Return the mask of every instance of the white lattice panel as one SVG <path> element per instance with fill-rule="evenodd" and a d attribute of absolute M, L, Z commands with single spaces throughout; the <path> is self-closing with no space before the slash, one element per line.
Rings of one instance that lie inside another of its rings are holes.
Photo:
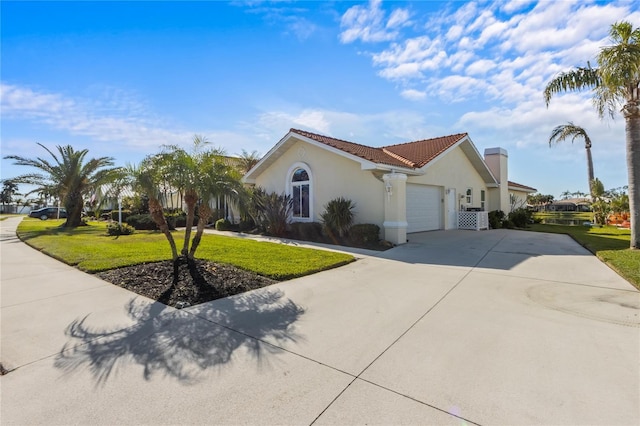
<path fill-rule="evenodd" d="M 488 229 L 488 212 L 467 212 L 463 211 L 459 212 L 458 219 L 458 228 L 461 229 L 479 230 L 484 229 Z"/>

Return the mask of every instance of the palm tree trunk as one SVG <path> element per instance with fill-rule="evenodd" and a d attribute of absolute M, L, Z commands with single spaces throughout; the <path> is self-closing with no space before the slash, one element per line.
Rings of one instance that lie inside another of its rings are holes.
<path fill-rule="evenodd" d="M 189 253 L 188 258 L 193 259 L 196 251 L 200 243 L 203 232 L 205 227 L 208 222 L 209 218 L 211 217 L 212 211 L 208 203 L 206 202 L 200 205 L 199 210 L 199 221 L 197 226 L 197 230 L 196 234 L 193 239 Z"/>
<path fill-rule="evenodd" d="M 187 257 L 189 250 L 189 243 L 190 237 L 195 215 L 195 209 L 198 198 L 197 192 L 193 189 L 187 189 L 184 195 L 184 200 L 187 206 L 187 212 L 185 234 L 183 247 L 181 252 L 183 256 Z"/>
<path fill-rule="evenodd" d="M 67 212 L 67 218 L 62 227 L 69 228 L 75 228 L 81 225 L 82 209 L 83 200 L 81 194 L 77 192 L 72 192 L 67 194 L 64 204 Z"/>
<path fill-rule="evenodd" d="M 594 175 L 594 170 L 590 144 L 585 144 L 585 148 L 586 152 L 588 169 L 588 184 L 589 182 L 588 188 L 590 192 L 591 199 L 593 200 L 593 196 L 592 185 L 595 178 Z"/>
<path fill-rule="evenodd" d="M 149 210 L 152 218 L 160 230 L 165 236 L 169 242 L 171 248 L 172 254 L 172 259 L 174 263 L 174 271 L 177 267 L 178 254 L 176 245 L 165 218 L 163 208 L 159 201 L 155 198 L 149 196 Z"/>
<path fill-rule="evenodd" d="M 631 232 L 630 249 L 640 249 L 640 230 L 639 226 L 640 192 L 640 108 L 637 100 L 628 102 L 623 109 L 626 123 L 625 130 L 626 138 L 629 200 Z"/>

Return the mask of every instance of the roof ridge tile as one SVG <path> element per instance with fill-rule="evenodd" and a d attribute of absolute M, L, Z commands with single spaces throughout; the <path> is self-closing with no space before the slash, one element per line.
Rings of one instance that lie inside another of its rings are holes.
<path fill-rule="evenodd" d="M 391 151 L 384 147 L 381 147 L 382 151 L 386 154 L 391 156 L 404 163 L 413 168 L 417 167 L 416 166 L 416 163 L 409 160 Z"/>

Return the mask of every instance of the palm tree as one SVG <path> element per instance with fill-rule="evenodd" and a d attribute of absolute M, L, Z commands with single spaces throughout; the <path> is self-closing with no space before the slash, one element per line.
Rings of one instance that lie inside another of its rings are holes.
<path fill-rule="evenodd" d="M 227 162 L 221 150 L 212 150 L 200 158 L 198 165 L 201 171 L 199 183 L 199 194 L 200 196 L 198 209 L 199 217 L 196 234 L 192 240 L 190 249 L 187 256 L 192 260 L 200 243 L 204 228 L 213 213 L 210 204 L 214 199 L 221 198 L 238 201 L 244 196 L 244 187 L 241 181 L 242 174 L 234 167 Z"/>
<path fill-rule="evenodd" d="M 554 143 L 558 143 L 566 139 L 571 138 L 572 144 L 576 138 L 581 138 L 584 140 L 587 159 L 588 175 L 588 187 L 591 194 L 591 185 L 594 179 L 594 171 L 591 150 L 592 143 L 585 129 L 570 122 L 565 125 L 560 125 L 554 128 L 550 136 L 549 141 L 550 147 Z"/>
<path fill-rule="evenodd" d="M 593 68 L 589 65 L 559 74 L 548 83 L 544 91 L 544 99 L 548 106 L 553 95 L 569 91 L 578 91 L 586 88 L 593 90 L 593 101 L 600 118 L 604 117 L 606 110 L 612 118 L 620 107 L 625 120 L 626 146 L 628 175 L 631 233 L 630 246 L 633 250 L 640 248 L 640 228 L 638 224 L 640 205 L 640 28 L 634 28 L 630 22 L 622 21 L 613 24 L 610 29 L 610 36 L 614 44 L 601 49 L 597 57 L 598 68 Z"/>
<path fill-rule="evenodd" d="M 57 146 L 59 157 L 42 144 L 37 143 L 53 157 L 53 162 L 40 158 L 32 159 L 14 155 L 10 155 L 3 158 L 15 160 L 14 165 L 28 166 L 38 169 L 44 173 L 33 173 L 22 175 L 12 179 L 14 182 L 39 186 L 32 192 L 45 191 L 57 195 L 62 201 L 67 211 L 68 217 L 62 227 L 74 228 L 82 224 L 81 217 L 84 204 L 83 197 L 90 191 L 98 186 L 108 182 L 116 175 L 120 168 L 113 168 L 113 159 L 109 157 L 93 158 L 85 162 L 88 149 L 77 151 L 69 145 L 63 146 Z"/>
<path fill-rule="evenodd" d="M 2 203 L 2 212 L 5 213 L 5 205 L 12 202 L 14 196 L 19 195 L 17 191 L 18 191 L 18 185 L 14 181 L 10 180 L 4 180 L 2 189 L 0 195 L 0 199 Z"/>
<path fill-rule="evenodd" d="M 139 167 L 129 165 L 127 169 L 132 178 L 133 188 L 139 192 L 144 194 L 148 197 L 149 203 L 149 212 L 152 219 L 167 239 L 171 248 L 174 265 L 174 278 L 176 278 L 178 254 L 176 243 L 170 230 L 164 214 L 164 209 L 160 201 L 159 179 L 157 174 L 153 167 L 153 157 L 147 157 L 142 162 Z"/>
<path fill-rule="evenodd" d="M 147 157 L 137 169 L 133 168 L 137 189 L 149 196 L 149 205 L 153 220 L 165 235 L 171 246 L 175 272 L 181 259 L 193 260 L 205 227 L 213 212 L 209 202 L 215 197 L 236 198 L 242 189 L 239 173 L 225 161 L 224 152 L 220 149 L 204 149 L 209 144 L 204 137 L 196 135 L 193 140 L 193 149 L 189 152 L 175 145 L 164 146 L 161 153 Z M 161 198 L 163 193 L 169 192 L 178 193 L 184 201 L 187 215 L 183 245 L 179 253 L 165 218 Z M 191 240 L 191 236 L 195 215 L 197 207 L 199 218 L 195 237 Z"/>
<path fill-rule="evenodd" d="M 242 153 L 239 157 L 239 163 L 243 173 L 247 173 L 250 170 L 259 162 L 261 157 L 259 153 L 255 150 L 250 153 L 243 149 Z"/>

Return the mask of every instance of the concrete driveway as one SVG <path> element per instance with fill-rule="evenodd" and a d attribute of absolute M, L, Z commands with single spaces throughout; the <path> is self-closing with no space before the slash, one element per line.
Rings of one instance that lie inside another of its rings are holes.
<path fill-rule="evenodd" d="M 503 230 L 434 232 L 410 235 L 410 243 L 374 256 L 359 255 L 357 263 L 274 286 L 178 311 L 125 291 L 59 263 L 16 241 L 13 235 L 17 220 L 6 220 L 2 224 L 2 344 L 0 361 L 12 371 L 0 379 L 2 424 L 520 424 L 640 424 L 640 293 L 567 236 Z"/>

